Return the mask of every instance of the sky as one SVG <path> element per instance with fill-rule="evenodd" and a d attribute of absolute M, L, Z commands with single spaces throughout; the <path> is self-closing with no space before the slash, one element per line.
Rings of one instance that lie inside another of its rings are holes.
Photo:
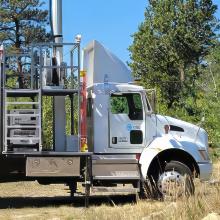
<path fill-rule="evenodd" d="M 74 36 L 78 33 L 82 35 L 82 47 L 87 45 L 92 40 L 97 40 L 117 56 L 124 62 L 129 61 L 129 53 L 127 49 L 132 42 L 131 35 L 138 30 L 138 26 L 144 19 L 144 13 L 146 5 L 147 0 L 82 0 L 78 1 L 74 0 L 63 0 L 63 31 L 64 41 L 73 42 Z"/>
<path fill-rule="evenodd" d="M 117 56 L 124 62 L 129 61 L 129 53 L 128 48 L 132 43 L 132 39 L 131 35 L 138 30 L 138 26 L 144 19 L 144 12 L 147 5 L 147 0 L 77 0 L 63 0 L 63 31 L 64 41 L 69 42 L 73 42 L 76 34 L 82 34 L 82 47 L 86 46 L 89 42 L 93 40 L 97 40 Z M 219 9 L 216 15 L 220 19 L 220 0 L 214 0 L 213 2 L 218 5 Z"/>

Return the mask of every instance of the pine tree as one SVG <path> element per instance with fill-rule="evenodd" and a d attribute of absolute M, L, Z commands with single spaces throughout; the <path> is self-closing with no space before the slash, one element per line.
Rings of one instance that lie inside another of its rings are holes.
<path fill-rule="evenodd" d="M 23 53 L 29 49 L 30 44 L 38 42 L 44 42 L 49 40 L 49 34 L 47 33 L 46 26 L 48 23 L 48 11 L 41 8 L 44 3 L 39 0 L 0 0 L 0 45 L 2 42 L 5 46 L 7 51 L 14 53 Z M 18 77 L 19 87 L 24 88 L 24 63 L 21 56 L 17 60 L 17 67 L 14 75 Z"/>
<path fill-rule="evenodd" d="M 209 0 L 150 0 L 145 13 L 145 20 L 141 24 L 138 31 L 133 35 L 134 39 L 132 44 L 129 49 L 131 53 L 131 61 L 130 66 L 135 76 L 142 79 L 142 83 L 151 87 L 157 87 L 161 94 L 163 102 L 167 105 L 168 109 L 178 105 L 183 105 L 185 98 L 190 97 L 195 101 L 196 99 L 196 87 L 195 82 L 202 73 L 201 68 L 205 58 L 214 44 L 214 39 L 216 39 L 216 32 L 219 28 L 217 21 L 214 15 L 218 7 Z"/>
<path fill-rule="evenodd" d="M 41 9 L 43 4 L 40 0 L 1 0 L 0 3 L 0 43 L 3 43 L 12 47 L 19 52 L 22 50 L 25 50 L 30 43 L 47 41 L 49 36 L 46 30 L 46 26 L 48 23 L 48 11 Z"/>

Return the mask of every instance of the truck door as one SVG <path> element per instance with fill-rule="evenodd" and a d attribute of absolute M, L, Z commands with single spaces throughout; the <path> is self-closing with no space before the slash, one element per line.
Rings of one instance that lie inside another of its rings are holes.
<path fill-rule="evenodd" d="M 137 93 L 112 93 L 110 97 L 109 119 L 110 139 L 110 147 L 115 148 L 137 148 L 144 147 L 145 139 L 145 118 L 142 98 L 141 93 Z"/>

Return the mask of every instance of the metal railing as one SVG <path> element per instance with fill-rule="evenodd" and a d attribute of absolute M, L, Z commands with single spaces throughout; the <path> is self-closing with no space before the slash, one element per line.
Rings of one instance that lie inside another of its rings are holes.
<path fill-rule="evenodd" d="M 32 44 L 29 51 L 23 53 L 11 54 L 7 54 L 3 57 L 3 61 L 1 65 L 1 103 L 3 107 L 1 114 L 1 132 L 4 138 L 2 145 L 5 151 L 9 150 L 7 141 L 13 139 L 8 134 L 8 130 L 12 129 L 11 125 L 8 122 L 10 107 L 9 109 L 11 99 L 13 99 L 13 105 L 21 106 L 27 105 L 34 106 L 35 102 L 25 100 L 36 95 L 37 95 L 39 101 L 37 109 L 39 109 L 39 116 L 41 121 L 42 109 L 43 107 L 41 101 L 43 95 L 48 96 L 69 96 L 71 99 L 71 120 L 74 119 L 73 109 L 76 113 L 77 117 L 77 128 L 74 128 L 74 121 L 71 127 L 71 135 L 76 134 L 80 137 L 80 93 L 81 89 L 80 76 L 80 43 L 41 43 L 37 44 Z M 56 48 L 58 48 L 62 46 L 63 56 L 62 62 L 57 59 Z M 59 83 L 54 83 L 52 78 L 57 74 Z M 72 99 L 73 95 L 77 100 L 77 106 L 74 102 L 74 108 Z M 39 126 L 39 135 L 41 132 L 42 120 Z M 79 137 L 78 146 L 80 146 L 80 139 Z M 22 97 L 26 97 L 21 100 L 18 100 Z M 30 125 L 25 127 L 29 129 Z M 22 107 L 17 108 L 22 110 Z M 20 115 L 15 116 L 20 118 Z M 54 58 L 55 62 L 52 62 Z"/>

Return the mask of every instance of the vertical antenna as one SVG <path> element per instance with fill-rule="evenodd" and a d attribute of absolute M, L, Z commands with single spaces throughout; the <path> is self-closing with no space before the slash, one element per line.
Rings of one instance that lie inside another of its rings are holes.
<path fill-rule="evenodd" d="M 52 0 L 52 27 L 53 33 L 55 40 L 56 43 L 62 43 L 62 12 L 62 0 Z"/>
<path fill-rule="evenodd" d="M 54 120 L 54 130 L 53 134 L 54 138 L 54 147 L 55 151 L 65 151 L 66 149 L 66 124 L 65 103 L 65 97 L 61 96 L 54 96 L 53 106 L 54 106 L 53 112 L 54 112 L 53 116 Z M 62 0 L 52 0 L 52 28 L 54 36 L 53 35 L 55 43 L 63 43 L 62 28 Z M 57 66 L 60 66 L 62 61 L 63 61 L 63 49 L 62 45 L 56 45 L 54 48 L 54 54 L 56 58 L 57 62 Z M 60 68 L 58 71 L 59 83 L 59 87 L 63 88 L 64 90 L 64 81 L 65 80 L 61 79 L 60 72 Z"/>

